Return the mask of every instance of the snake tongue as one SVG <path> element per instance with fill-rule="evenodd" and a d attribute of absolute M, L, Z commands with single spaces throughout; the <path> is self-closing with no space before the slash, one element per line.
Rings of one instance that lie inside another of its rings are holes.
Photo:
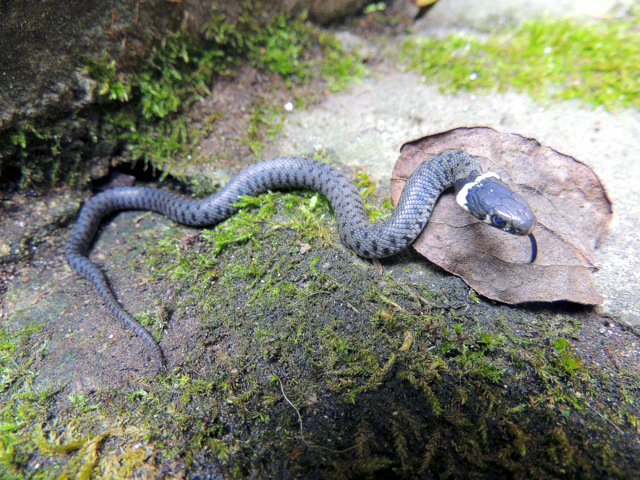
<path fill-rule="evenodd" d="M 535 261 L 537 257 L 538 251 L 537 242 L 533 234 L 529 234 L 528 237 L 530 239 L 531 245 L 531 252 L 532 250 L 531 258 L 529 263 L 533 264 Z"/>

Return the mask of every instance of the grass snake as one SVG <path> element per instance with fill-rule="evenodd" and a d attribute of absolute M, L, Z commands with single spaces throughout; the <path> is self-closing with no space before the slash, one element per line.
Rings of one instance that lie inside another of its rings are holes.
<path fill-rule="evenodd" d="M 535 240 L 530 233 L 537 221 L 524 198 L 507 187 L 495 173 L 483 173 L 478 161 L 472 156 L 459 150 L 448 150 L 426 160 L 413 173 L 406 183 L 393 214 L 385 220 L 375 224 L 369 222 L 361 195 L 355 185 L 343 174 L 328 164 L 305 158 L 277 158 L 256 163 L 239 172 L 220 192 L 203 199 L 192 199 L 154 188 L 123 187 L 104 191 L 93 196 L 82 208 L 65 246 L 65 256 L 71 269 L 91 282 L 110 311 L 150 346 L 161 367 L 165 364 L 162 351 L 149 332 L 138 323 L 120 306 L 104 274 L 88 257 L 88 252 L 103 218 L 119 210 L 148 210 L 160 213 L 179 223 L 195 226 L 209 226 L 220 222 L 239 210 L 234 204 L 244 195 L 256 195 L 267 190 L 291 187 L 320 191 L 329 201 L 334 212 L 342 242 L 357 255 L 368 258 L 380 258 L 390 256 L 406 248 L 422 231 L 440 194 L 449 187 L 455 187 L 457 202 L 475 217 L 497 228 L 513 234 L 530 236 L 533 250 L 532 262 L 536 254 Z"/>

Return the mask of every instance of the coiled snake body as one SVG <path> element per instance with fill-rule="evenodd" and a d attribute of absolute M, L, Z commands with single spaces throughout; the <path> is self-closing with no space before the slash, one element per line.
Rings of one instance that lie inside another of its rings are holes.
<path fill-rule="evenodd" d="M 257 163 L 241 171 L 219 193 L 204 199 L 191 199 L 153 188 L 118 188 L 102 192 L 92 197 L 83 207 L 65 246 L 65 256 L 72 270 L 90 281 L 112 313 L 150 345 L 158 362 L 164 364 L 162 352 L 152 336 L 120 306 L 104 275 L 87 256 L 90 246 L 103 218 L 118 210 L 151 210 L 162 214 L 178 222 L 193 226 L 210 226 L 228 218 L 239 209 L 233 206 L 242 195 L 255 195 L 270 189 L 292 187 L 316 190 L 326 196 L 333 208 L 341 239 L 346 246 L 362 257 L 379 258 L 392 255 L 406 248 L 422 231 L 440 194 L 447 188 L 455 186 L 458 203 L 476 217 L 498 228 L 514 234 L 527 235 L 535 225 L 536 221 L 526 201 L 519 195 L 509 190 L 496 174 L 488 173 L 483 175 L 478 161 L 467 153 L 457 150 L 448 150 L 427 160 L 416 169 L 405 185 L 397 206 L 389 218 L 377 224 L 369 223 L 362 198 L 354 184 L 335 168 L 314 160 L 302 158 L 277 158 Z"/>

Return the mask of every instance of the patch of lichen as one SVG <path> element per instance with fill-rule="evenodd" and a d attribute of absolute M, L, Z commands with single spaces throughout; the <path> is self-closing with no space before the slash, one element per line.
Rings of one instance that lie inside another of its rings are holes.
<path fill-rule="evenodd" d="M 0 466 L 18 478 L 83 477 L 171 476 L 185 471 L 194 476 L 223 475 L 234 477 L 288 478 L 314 471 L 328 478 L 380 476 L 411 478 L 417 476 L 575 478 L 628 478 L 638 467 L 638 376 L 615 374 L 580 359 L 572 345 L 582 325 L 564 315 L 491 307 L 476 296 L 448 298 L 453 292 L 432 292 L 423 284 L 412 284 L 387 273 L 381 274 L 335 244 L 335 226 L 325 199 L 312 192 L 274 193 L 241 200 L 241 211 L 213 229 L 197 231 L 180 226 L 164 231 L 160 242 L 153 231 L 144 231 L 150 240 L 146 258 L 138 260 L 133 268 L 152 272 L 158 282 L 171 282 L 176 300 L 171 322 L 194 315 L 201 324 L 184 361 L 168 373 L 123 389 L 86 395 L 36 394 L 30 387 L 32 361 L 45 350 L 29 343 L 33 331 L 10 335 L 3 331 L 2 422 Z M 371 187 L 364 177 L 359 179 L 364 194 Z"/>
<path fill-rule="evenodd" d="M 231 17 L 213 5 L 210 18 L 198 36 L 183 28 L 167 33 L 159 40 L 147 39 L 150 49 L 144 58 L 130 58 L 120 63 L 105 54 L 100 57 L 84 57 L 85 73 L 95 84 L 94 92 L 97 104 L 69 114 L 65 120 L 50 119 L 28 120 L 0 133 L 0 171 L 5 179 L 17 179 L 21 188 L 47 188 L 58 184 L 81 185 L 86 181 L 87 169 L 82 157 L 107 157 L 116 154 L 130 162 L 140 161 L 165 173 L 178 172 L 195 157 L 191 153 L 201 136 L 207 133 L 192 126 L 189 109 L 193 102 L 209 96 L 213 78 L 231 75 L 242 63 L 249 63 L 265 73 L 280 76 L 289 87 L 322 76 L 331 89 L 337 89 L 366 72 L 356 56 L 345 53 L 332 36 L 307 23 L 304 17 L 291 18 L 262 6 L 259 2 L 244 2 L 239 9 L 240 14 Z M 255 154 L 265 134 L 276 132 L 280 111 L 270 103 L 262 101 L 252 107 L 252 120 L 245 139 L 238 139 L 250 144 Z M 214 127 L 206 124 L 205 131 Z M 132 51 L 129 56 L 140 55 Z"/>
<path fill-rule="evenodd" d="M 603 106 L 609 109 L 640 106 L 640 42 L 639 38 L 640 18 L 636 12 L 632 12 L 626 18 L 578 24 L 575 20 L 531 20 L 509 30 L 496 33 L 485 39 L 457 34 L 441 39 L 408 40 L 403 47 L 403 53 L 410 63 L 410 68 L 422 73 L 428 81 L 437 81 L 444 91 L 455 92 L 461 90 L 501 90 L 511 89 L 528 93 L 535 98 L 545 100 L 579 99 L 590 104 Z"/>

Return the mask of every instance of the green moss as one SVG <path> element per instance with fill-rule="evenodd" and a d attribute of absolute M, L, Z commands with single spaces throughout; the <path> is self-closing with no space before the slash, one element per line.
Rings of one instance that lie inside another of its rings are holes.
<path fill-rule="evenodd" d="M 221 331 L 242 340 L 209 377 L 208 387 L 187 393 L 199 382 L 192 378 L 182 382 L 182 398 L 201 406 L 203 392 L 213 392 L 220 423 L 215 429 L 234 431 L 238 424 L 251 425 L 252 441 L 241 434 L 207 443 L 202 438 L 186 447 L 194 462 L 205 443 L 215 450 L 215 460 L 226 471 L 246 472 L 258 467 L 262 475 L 279 475 L 267 456 L 260 456 L 260 468 L 236 446 L 250 440 L 252 452 L 267 444 L 276 451 L 295 452 L 294 438 L 306 445 L 297 463 L 302 470 L 321 468 L 327 473 L 412 475 L 445 471 L 461 475 L 473 471 L 481 475 L 549 476 L 604 475 L 623 477 L 635 467 L 622 458 L 631 445 L 618 443 L 611 430 L 637 432 L 637 377 L 622 378 L 583 364 L 570 345 L 581 325 L 559 315 L 540 318 L 509 309 L 510 318 L 486 319 L 483 313 L 461 316 L 422 302 L 427 295 L 386 275 L 382 283 L 370 268 L 355 264 L 348 253 L 338 255 L 324 246 L 325 232 L 332 237 L 335 229 L 324 201 L 313 194 L 269 193 L 257 199 L 244 198 L 241 212 L 212 230 L 203 232 L 198 246 L 180 250 L 181 230 L 154 252 L 150 262 L 160 276 L 177 274 L 188 286 L 192 302 L 199 305 L 204 332 Z M 341 424 L 328 428 L 319 421 L 328 409 L 341 411 Z M 274 372 L 284 372 L 282 388 L 293 405 L 285 404 L 274 385 Z M 365 175 L 357 180 L 365 194 L 372 193 Z M 301 254 L 296 241 L 310 244 L 311 251 Z M 300 430 L 294 408 L 301 412 L 304 429 Z M 327 439 L 344 438 L 327 450 Z M 615 394 L 620 403 L 605 400 Z M 313 202 L 315 212 L 309 216 L 308 208 Z M 321 223 L 307 223 L 316 216 Z M 590 409 L 598 403 L 599 413 Z M 323 401 L 311 400 L 320 394 Z"/>
<path fill-rule="evenodd" d="M 365 477 L 466 476 L 623 478 L 637 469 L 638 376 L 613 374 L 578 359 L 571 344 L 582 326 L 561 315 L 531 314 L 505 307 L 501 318 L 480 299 L 467 314 L 433 306 L 424 288 L 383 275 L 327 242 L 336 233 L 327 202 L 308 191 L 243 198 L 241 211 L 212 230 L 196 232 L 180 225 L 159 238 L 155 231 L 145 230 L 150 240 L 143 270 L 153 269 L 158 282 L 170 280 L 180 299 L 170 322 L 180 322 L 186 308 L 199 319 L 198 342 L 189 344 L 190 357 L 170 373 L 123 388 L 85 394 L 34 394 L 29 372 L 38 353 L 37 330 L 13 334 L 3 331 L 2 367 L 10 371 L 0 396 L 2 419 L 0 470 L 16 478 L 106 478 L 174 475 L 185 471 L 196 477 L 223 473 L 238 477 L 285 478 L 315 471 L 326 477 Z M 282 458 L 296 459 L 284 469 Z M 303 254 L 300 244 L 312 247 Z"/>
<path fill-rule="evenodd" d="M 97 84 L 97 94 L 111 100 L 118 100 L 121 102 L 128 102 L 131 91 L 131 85 L 124 77 L 121 73 L 118 73 L 115 60 L 110 60 L 104 52 L 102 56 L 99 60 L 95 60 L 90 57 L 85 57 L 86 71 Z M 26 146 L 22 145 L 23 149 Z"/>
<path fill-rule="evenodd" d="M 241 142 L 249 146 L 254 156 L 258 159 L 262 159 L 262 152 L 264 139 L 273 137 L 281 130 L 283 119 L 281 115 L 282 111 L 281 108 L 273 103 L 259 102 L 252 106 L 250 114 L 249 123 L 245 137 L 241 139 Z"/>
<path fill-rule="evenodd" d="M 70 184 L 74 184 L 80 176 L 82 161 L 81 153 L 69 147 L 75 141 L 87 141 L 94 144 L 96 138 L 90 125 L 76 126 L 73 119 L 68 118 L 56 123 L 50 123 L 43 119 L 36 119 L 25 121 L 0 133 L 0 174 L 5 173 L 4 177 L 19 176 L 18 187 L 23 190 L 27 190 L 38 187 L 43 188 L 50 188 L 63 181 Z M 18 175 L 12 170 L 20 170 Z"/>
<path fill-rule="evenodd" d="M 161 340 L 163 331 L 166 327 L 168 318 L 170 313 L 167 307 L 162 307 L 153 312 L 151 311 L 139 312 L 135 314 L 134 319 L 150 331 L 151 331 L 157 343 Z"/>
<path fill-rule="evenodd" d="M 312 41 L 311 30 L 298 20 L 292 27 L 288 18 L 283 15 L 278 15 L 270 24 L 252 39 L 249 49 L 249 57 L 252 63 L 263 70 L 280 74 L 286 77 L 292 76 L 304 79 L 309 73 L 307 69 L 308 65 L 304 60 L 303 55 L 312 50 Z"/>
<path fill-rule="evenodd" d="M 96 82 L 97 106 L 87 111 L 72 112 L 64 123 L 51 123 L 44 119 L 28 122 L 4 132 L 0 139 L 0 172 L 19 168 L 21 187 L 50 187 L 62 181 L 71 185 L 85 177 L 81 167 L 82 152 L 77 150 L 79 142 L 89 142 L 88 148 L 113 149 L 114 143 L 122 147 L 130 162 L 143 160 L 145 164 L 166 174 L 190 161 L 192 151 L 203 133 L 190 126 L 189 110 L 194 101 L 210 95 L 209 89 L 215 77 L 232 75 L 234 70 L 245 61 L 263 71 L 281 76 L 289 88 L 309 82 L 318 76 L 334 91 L 367 73 L 356 55 L 346 53 L 332 37 L 307 23 L 304 17 L 290 18 L 281 13 L 269 11 L 252 2 L 243 2 L 238 17 L 230 18 L 214 6 L 200 37 L 180 28 L 153 43 L 146 57 L 133 59 L 136 68 L 130 68 L 104 55 L 98 58 L 84 57 L 86 73 Z M 246 137 L 239 140 L 249 145 L 254 153 L 259 155 L 263 139 L 276 133 L 280 125 L 280 109 L 269 101 L 253 106 Z M 297 104 L 302 105 L 307 101 L 299 97 Z"/>
<path fill-rule="evenodd" d="M 319 39 L 323 52 L 323 59 L 321 65 L 321 73 L 328 86 L 331 91 L 338 91 L 368 75 L 369 71 L 363 64 L 357 54 L 351 54 L 346 52 L 341 46 L 335 37 L 326 33 L 321 33 Z"/>
<path fill-rule="evenodd" d="M 367 213 L 372 222 L 377 222 L 391 215 L 393 211 L 393 203 L 389 197 L 385 198 L 379 205 L 375 202 L 376 185 L 364 170 L 361 170 L 355 175 L 354 182 L 359 189 L 361 195 L 364 200 Z"/>
<path fill-rule="evenodd" d="M 513 89 L 527 93 L 538 99 L 577 99 L 611 109 L 640 106 L 640 20 L 636 14 L 627 19 L 579 24 L 572 20 L 530 20 L 510 31 L 493 35 L 485 40 L 467 36 L 453 35 L 443 40 L 433 39 L 407 41 L 403 47 L 403 55 L 410 60 L 410 68 L 420 72 L 429 81 L 437 81 L 444 91 L 475 90 L 498 90 Z"/>
<path fill-rule="evenodd" d="M 332 37 L 317 30 L 305 22 L 304 16 L 292 19 L 282 14 L 268 14 L 246 2 L 240 15 L 234 22 L 213 8 L 210 21 L 203 27 L 204 43 L 187 32 L 178 31 L 168 35 L 158 47 L 154 47 L 138 73 L 128 75 L 129 81 L 127 103 L 106 116 L 115 137 L 126 143 L 133 161 L 140 159 L 167 174 L 182 162 L 180 158 L 190 160 L 190 154 L 202 133 L 189 127 L 184 115 L 192 101 L 209 94 L 208 86 L 214 76 L 229 75 L 233 68 L 247 61 L 263 71 L 274 73 L 284 77 L 288 86 L 306 82 L 318 70 L 332 89 L 341 88 L 366 73 L 357 57 L 346 53 Z M 249 146 L 254 154 L 259 158 L 264 138 L 274 136 L 281 127 L 281 108 L 265 99 L 252 106 L 246 136 L 239 140 Z M 106 85 L 103 89 L 112 101 L 114 89 L 123 90 L 121 75 L 113 71 L 111 62 L 98 68 L 92 65 L 88 72 L 98 71 L 97 80 Z M 320 46 L 320 55 L 313 53 L 317 42 Z"/>

